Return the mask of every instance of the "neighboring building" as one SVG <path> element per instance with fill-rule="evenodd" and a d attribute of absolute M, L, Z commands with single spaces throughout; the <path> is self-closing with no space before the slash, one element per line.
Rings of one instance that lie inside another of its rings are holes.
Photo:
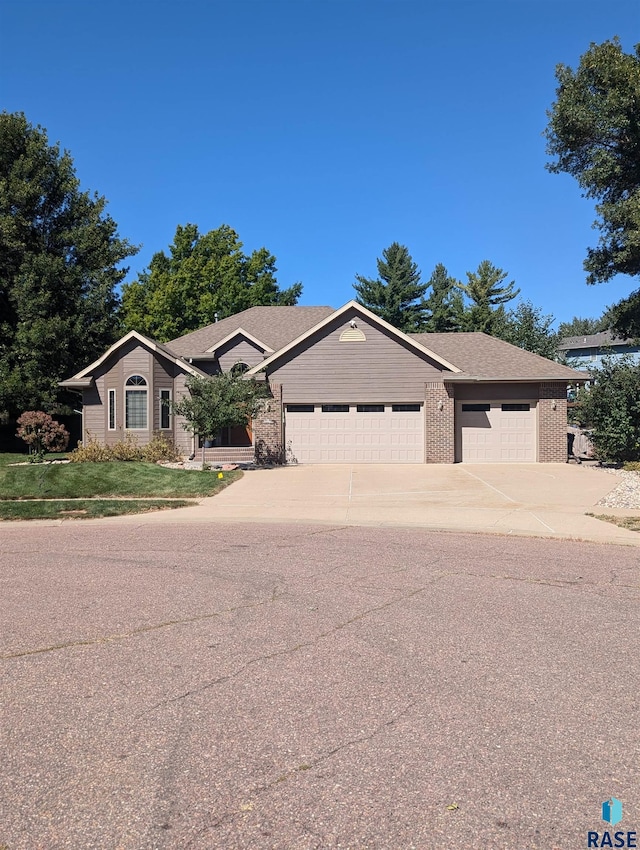
<path fill-rule="evenodd" d="M 587 369 L 600 366 L 604 357 L 609 357 L 615 360 L 630 354 L 635 362 L 640 362 L 640 345 L 632 340 L 625 340 L 615 337 L 611 331 L 604 331 L 596 334 L 577 336 L 564 338 L 558 346 L 558 353 L 573 367 L 577 369 Z"/>
<path fill-rule="evenodd" d="M 329 307 L 255 307 L 162 345 L 133 331 L 111 347 L 102 357 L 60 385 L 81 391 L 83 398 L 83 433 L 112 444 L 129 431 L 145 444 L 156 430 L 171 436 L 185 455 L 198 449 L 193 437 L 172 414 L 167 402 L 184 394 L 188 375 L 210 375 L 233 369 L 269 383 L 270 397 L 262 414 L 246 427 L 219 434 L 215 448 L 206 449 L 207 460 L 249 460 L 312 463 L 344 463 L 563 462 L 567 459 L 566 414 L 567 385 L 584 378 L 574 370 L 481 333 L 405 334 L 352 300 L 336 311 Z"/>

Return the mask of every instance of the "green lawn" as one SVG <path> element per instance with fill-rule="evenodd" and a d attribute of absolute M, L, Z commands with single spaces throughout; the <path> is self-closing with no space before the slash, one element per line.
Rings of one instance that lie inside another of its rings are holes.
<path fill-rule="evenodd" d="M 66 519 L 79 518 L 98 518 L 184 507 L 196 504 L 195 502 L 186 500 L 173 500 L 169 501 L 157 500 L 107 500 L 97 499 L 71 501 L 61 500 L 40 502 L 31 500 L 0 501 L 0 520 Z"/>
<path fill-rule="evenodd" d="M 110 497 L 126 496 L 143 498 L 164 497 L 176 498 L 209 496 L 241 476 L 242 472 L 238 470 L 224 473 L 224 479 L 219 479 L 216 473 L 193 470 L 168 469 L 155 464 L 140 462 L 76 463 L 62 464 L 32 464 L 25 466 L 8 466 L 6 462 L 24 460 L 25 456 L 4 454 L 0 463 L 0 500 L 15 499 L 56 499 Z"/>

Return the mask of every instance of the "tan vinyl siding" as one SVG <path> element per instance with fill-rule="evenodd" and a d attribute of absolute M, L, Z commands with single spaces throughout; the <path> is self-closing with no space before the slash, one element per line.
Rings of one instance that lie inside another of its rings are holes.
<path fill-rule="evenodd" d="M 157 431 L 161 430 L 160 413 L 160 389 L 171 390 L 171 396 L 173 398 L 174 376 L 177 371 L 177 366 L 155 352 L 152 356 L 153 376 L 152 396 L 153 400 L 152 406 L 153 416 L 153 430 Z M 174 420 L 171 413 L 170 424 Z M 165 430 L 165 434 L 170 434 L 170 430 Z"/>
<path fill-rule="evenodd" d="M 179 416 L 173 416 L 174 430 L 174 437 L 175 445 L 182 454 L 190 455 L 193 450 L 193 438 L 191 433 L 182 427 L 182 423 L 184 422 L 184 418 Z M 174 400 L 179 401 L 186 393 L 186 381 L 187 375 L 181 371 L 177 373 L 174 383 Z"/>
<path fill-rule="evenodd" d="M 106 395 L 104 387 L 104 378 L 101 377 L 96 380 L 96 385 L 94 388 L 83 390 L 83 424 L 84 432 L 82 436 L 83 442 L 85 445 L 89 438 L 104 441 L 106 424 L 105 417 L 105 407 Z"/>
<path fill-rule="evenodd" d="M 138 343 L 134 342 L 132 347 L 121 359 L 122 368 L 124 380 L 134 374 L 138 374 L 145 378 L 150 385 L 152 382 L 152 359 L 150 351 Z"/>
<path fill-rule="evenodd" d="M 255 366 L 263 361 L 264 355 L 261 349 L 260 349 L 244 337 L 239 337 L 235 340 L 233 340 L 218 351 L 216 353 L 221 371 L 225 372 L 230 371 L 233 366 L 237 363 L 244 363 L 251 367 Z"/>
<path fill-rule="evenodd" d="M 473 383 L 461 385 L 455 384 L 455 400 L 484 401 L 501 400 L 499 401 L 518 400 L 526 401 L 539 398 L 539 383 L 532 382 L 515 384 L 504 383 Z"/>
<path fill-rule="evenodd" d="M 354 311 L 349 311 L 317 334 L 306 340 L 301 347 L 292 350 L 285 361 L 277 364 L 269 372 L 270 381 L 282 384 L 284 403 L 324 402 L 331 403 L 361 403 L 423 402 L 425 381 L 440 379 L 442 372 L 441 367 L 391 334 L 372 324 Z M 339 338 L 354 316 L 358 327 L 366 335 L 366 341 L 341 342 Z"/>

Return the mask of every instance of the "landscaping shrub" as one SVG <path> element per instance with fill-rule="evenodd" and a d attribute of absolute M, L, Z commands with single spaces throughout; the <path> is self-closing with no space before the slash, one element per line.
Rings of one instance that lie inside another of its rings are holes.
<path fill-rule="evenodd" d="M 160 461 L 175 462 L 181 460 L 182 456 L 173 443 L 163 434 L 154 434 L 153 439 L 142 448 L 142 460 L 149 462 L 156 463 Z"/>
<path fill-rule="evenodd" d="M 112 445 L 102 444 L 89 434 L 85 445 L 79 444 L 77 448 L 69 454 L 69 460 L 76 463 L 87 462 L 132 461 L 143 461 L 154 463 L 161 461 L 176 462 L 182 457 L 173 444 L 162 434 L 155 434 L 152 440 L 146 445 L 142 447 L 138 446 L 136 438 L 133 434 L 127 433 L 124 439 Z"/>
<path fill-rule="evenodd" d="M 601 367 L 591 367 L 592 385 L 587 389 L 581 390 L 578 395 L 578 413 L 581 420 L 589 425 L 592 430 L 590 437 L 599 460 L 610 463 L 621 463 L 640 460 L 640 365 L 629 358 L 622 358 L 616 362 L 609 358 L 604 358 Z"/>
<path fill-rule="evenodd" d="M 43 411 L 25 411 L 17 420 L 18 427 L 17 434 L 30 448 L 31 458 L 34 462 L 42 461 L 45 452 L 63 452 L 68 446 L 69 434 L 63 426 Z"/>

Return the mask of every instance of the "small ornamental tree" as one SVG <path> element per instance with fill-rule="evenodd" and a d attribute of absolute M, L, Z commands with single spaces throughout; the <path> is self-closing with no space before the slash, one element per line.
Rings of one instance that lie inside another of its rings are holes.
<path fill-rule="evenodd" d="M 187 379 L 186 384 L 189 394 L 172 404 L 173 412 L 186 420 L 183 424 L 184 428 L 201 437 L 203 441 L 203 464 L 204 462 L 204 440 L 214 438 L 222 428 L 245 425 L 258 414 L 268 393 L 267 387 L 252 380 L 245 380 L 241 376 L 225 373 L 209 378 L 192 376 Z"/>
<path fill-rule="evenodd" d="M 42 411 L 26 411 L 17 420 L 18 427 L 17 434 L 29 447 L 30 451 L 35 457 L 42 459 L 45 452 L 63 452 L 67 447 L 69 439 L 69 434 L 64 427 L 50 416 Z"/>

